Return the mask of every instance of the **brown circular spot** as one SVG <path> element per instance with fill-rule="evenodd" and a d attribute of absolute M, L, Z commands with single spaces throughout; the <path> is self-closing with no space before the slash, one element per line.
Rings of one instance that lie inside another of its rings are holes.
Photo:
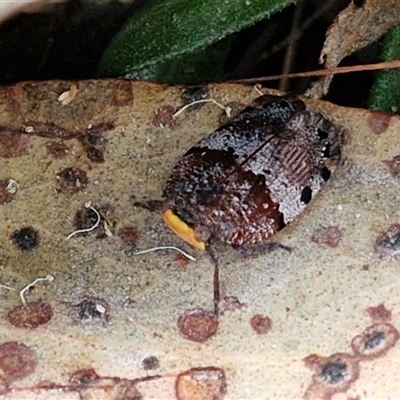
<path fill-rule="evenodd" d="M 52 157 L 56 159 L 60 159 L 64 157 L 68 154 L 69 150 L 64 141 L 49 141 L 47 142 L 46 143 L 46 148 L 49 153 Z"/>
<path fill-rule="evenodd" d="M 0 205 L 3 204 L 11 202 L 14 198 L 16 193 L 16 187 L 12 185 L 10 187 L 10 182 L 12 182 L 12 180 L 8 179 L 4 180 L 0 180 Z"/>
<path fill-rule="evenodd" d="M 104 163 L 105 161 L 104 155 L 104 151 L 100 149 L 98 149 L 94 146 L 85 146 L 86 156 L 87 154 L 88 159 L 95 163 Z"/>
<path fill-rule="evenodd" d="M 259 314 L 256 314 L 251 318 L 250 323 L 255 332 L 259 334 L 264 334 L 269 332 L 272 326 L 272 321 L 269 317 L 265 317 Z"/>
<path fill-rule="evenodd" d="M 377 134 L 381 134 L 386 131 L 390 123 L 392 116 L 391 114 L 387 113 L 374 111 L 370 111 L 368 121 L 369 125 L 373 132 Z"/>
<path fill-rule="evenodd" d="M 225 374 L 222 369 L 215 367 L 207 367 L 203 368 L 193 368 L 178 375 L 175 386 L 176 392 L 176 396 L 178 400 L 219 400 L 223 399 L 226 393 L 227 387 Z"/>
<path fill-rule="evenodd" d="M 397 342 L 399 338 L 399 333 L 391 324 L 383 323 L 378 323 L 366 328 L 362 334 L 357 336 L 352 340 L 351 345 L 354 353 L 364 359 L 373 359 L 385 355 Z"/>
<path fill-rule="evenodd" d="M 367 308 L 366 312 L 369 316 L 374 322 L 388 322 L 391 320 L 392 314 L 390 310 L 386 309 L 386 307 L 382 303 L 375 307 L 369 307 Z"/>
<path fill-rule="evenodd" d="M 398 155 L 389 160 L 385 160 L 384 163 L 388 169 L 390 174 L 395 178 L 399 179 L 400 177 L 400 155 Z"/>
<path fill-rule="evenodd" d="M 330 398 L 333 394 L 347 391 L 350 386 L 359 376 L 359 359 L 351 354 L 343 353 L 336 353 L 328 357 L 321 357 L 315 354 L 310 355 L 304 359 L 305 364 L 315 372 L 312 378 L 312 382 L 305 394 L 304 399 L 325 399 Z"/>
<path fill-rule="evenodd" d="M 341 238 L 342 238 L 342 233 L 340 229 L 336 226 L 330 226 L 326 227 L 322 227 L 315 230 L 311 238 L 311 241 L 318 244 L 326 245 L 333 248 L 337 247 Z"/>
<path fill-rule="evenodd" d="M 375 250 L 381 258 L 388 258 L 390 259 L 399 255 L 400 255 L 400 223 L 394 223 L 386 230 L 380 233 L 375 243 Z"/>
<path fill-rule="evenodd" d="M 153 118 L 152 123 L 154 126 L 161 127 L 166 127 L 173 128 L 177 125 L 177 121 L 173 116 L 175 110 L 172 106 L 168 105 L 158 108 Z"/>
<path fill-rule="evenodd" d="M 127 227 L 120 228 L 118 231 L 118 236 L 126 246 L 135 246 L 137 242 L 139 235 L 137 229 L 131 226 L 125 226 Z"/>
<path fill-rule="evenodd" d="M 36 357 L 35 352 L 25 345 L 17 342 L 7 342 L 0 345 L 0 373 L 2 380 L 9 384 L 16 380 L 22 379 L 32 374 L 36 366 Z"/>
<path fill-rule="evenodd" d="M 65 169 L 58 174 L 57 177 L 60 190 L 65 193 L 74 194 L 84 189 L 88 184 L 88 180 L 87 173 L 81 169 L 76 167 L 71 167 Z"/>
<path fill-rule="evenodd" d="M 188 339 L 197 342 L 203 342 L 207 340 L 215 334 L 218 326 L 218 321 L 214 314 L 201 309 L 195 309 L 193 310 L 188 310 L 182 315 L 178 319 L 178 327 L 183 336 Z"/>
<path fill-rule="evenodd" d="M 174 254 L 174 258 L 177 262 L 179 266 L 179 267 L 183 268 L 187 267 L 186 266 L 189 262 L 188 258 L 186 257 L 182 254 L 177 252 L 177 253 Z"/>
<path fill-rule="evenodd" d="M 0 136 L 0 157 L 6 158 L 10 158 L 17 157 L 24 155 L 27 151 L 28 138 L 20 134 L 1 133 Z"/>
<path fill-rule="evenodd" d="M 24 305 L 17 306 L 8 313 L 8 319 L 11 324 L 19 328 L 27 328 L 32 329 L 44 324 L 50 321 L 53 315 L 52 307 L 48 304 L 43 302 L 31 302 Z"/>

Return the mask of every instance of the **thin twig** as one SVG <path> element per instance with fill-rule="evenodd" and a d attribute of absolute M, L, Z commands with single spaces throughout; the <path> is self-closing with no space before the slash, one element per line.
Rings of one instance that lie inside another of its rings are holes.
<path fill-rule="evenodd" d="M 369 64 L 353 66 L 337 67 L 328 69 L 324 69 L 313 71 L 295 73 L 291 73 L 284 75 L 276 75 L 265 77 L 242 79 L 231 81 L 229 83 L 256 83 L 268 81 L 279 80 L 285 76 L 289 79 L 293 78 L 306 77 L 313 77 L 340 74 L 363 71 L 391 69 L 400 68 L 400 60 L 393 60 L 379 63 Z"/>

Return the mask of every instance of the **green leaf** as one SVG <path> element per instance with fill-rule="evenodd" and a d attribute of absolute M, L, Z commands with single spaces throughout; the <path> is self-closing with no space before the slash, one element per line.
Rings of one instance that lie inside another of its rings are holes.
<path fill-rule="evenodd" d="M 221 1 L 209 0 L 152 0 L 131 19 L 114 39 L 103 55 L 99 68 L 99 76 L 123 76 L 127 78 L 146 79 L 156 80 L 165 82 L 163 75 L 166 71 L 176 71 L 168 76 L 176 76 L 177 65 L 185 65 L 190 70 L 190 55 L 193 54 L 204 59 L 201 50 L 225 37 L 246 27 L 281 10 L 296 0 L 225 0 Z M 198 59 L 194 58 L 193 63 L 195 69 L 199 69 Z M 178 60 L 178 64 L 171 64 L 167 63 L 171 60 Z M 171 83 L 171 78 L 166 80 Z"/>
<path fill-rule="evenodd" d="M 133 71 L 133 73 L 126 76 L 130 79 L 146 79 L 171 84 L 176 84 L 195 85 L 213 81 L 214 82 L 222 80 L 224 76 L 224 71 L 225 61 L 234 37 L 231 35 L 226 38 L 212 45 L 205 49 L 202 49 L 193 53 L 188 53 L 154 65 Z"/>
<path fill-rule="evenodd" d="M 392 69 L 390 70 L 383 70 L 377 73 L 374 83 L 371 90 L 368 107 L 374 110 L 389 112 L 395 112 L 400 113 L 400 69 Z M 387 33 L 383 42 L 381 57 L 383 61 L 397 60 L 400 59 L 400 26 L 397 26 Z"/>

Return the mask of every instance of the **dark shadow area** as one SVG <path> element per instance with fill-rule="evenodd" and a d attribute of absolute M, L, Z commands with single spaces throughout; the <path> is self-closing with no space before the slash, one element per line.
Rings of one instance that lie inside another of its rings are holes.
<path fill-rule="evenodd" d="M 115 0 L 100 4 L 94 1 L 70 0 L 65 3 L 49 6 L 40 13 L 32 15 L 21 15 L 6 23 L 0 27 L 0 83 L 4 84 L 26 80 L 72 79 L 88 79 L 97 77 L 97 67 L 102 54 L 112 39 L 131 16 L 141 9 L 148 0 L 142 0 L 131 3 L 121 3 Z M 284 64 L 296 6 L 292 5 L 281 12 L 219 42 L 219 46 L 227 46 L 229 50 L 223 73 L 215 76 L 224 76 L 223 80 L 259 77 L 280 74 Z M 299 26 L 296 46 L 290 67 L 290 72 L 299 72 L 316 70 L 322 68 L 318 61 L 325 38 L 326 31 L 337 14 L 349 4 L 349 0 L 328 1 L 324 6 L 317 0 L 304 0 Z M 346 106 L 364 107 L 374 78 L 374 72 L 363 72 L 336 76 L 326 99 L 338 104 Z M 344 60 L 341 65 L 354 65 L 378 61 L 378 45 L 374 45 Z M 310 86 L 311 79 L 291 79 L 285 90 L 302 93 Z M 275 88 L 279 88 L 279 81 L 269 81 L 264 86 Z M 203 51 L 205 55 L 215 54 L 209 48 Z M 216 61 L 208 63 L 217 68 Z"/>

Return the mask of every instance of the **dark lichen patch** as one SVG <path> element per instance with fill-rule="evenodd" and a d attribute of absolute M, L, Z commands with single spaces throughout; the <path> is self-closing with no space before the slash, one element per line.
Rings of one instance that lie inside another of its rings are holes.
<path fill-rule="evenodd" d="M 269 332 L 272 327 L 272 321 L 270 317 L 264 316 L 259 314 L 255 314 L 252 318 L 251 317 L 250 324 L 254 331 L 258 334 L 265 334 Z"/>
<path fill-rule="evenodd" d="M 104 154 L 106 149 L 107 139 L 106 139 L 100 135 L 92 133 L 94 134 L 87 134 L 84 138 L 80 140 L 83 147 L 89 160 L 95 163 L 104 163 L 105 161 Z"/>
<path fill-rule="evenodd" d="M 204 100 L 208 98 L 209 92 L 207 86 L 189 86 L 182 89 L 181 98 L 183 104 L 185 105 L 187 104 L 191 104 L 200 100 Z M 196 103 L 192 105 L 192 109 L 198 109 L 200 108 L 205 104 L 207 103 L 203 102 L 199 102 L 201 103 Z"/>
<path fill-rule="evenodd" d="M 350 386 L 359 376 L 359 359 L 352 355 L 345 353 L 337 353 L 327 357 L 321 357 L 315 354 L 313 354 L 305 358 L 304 361 L 307 367 L 311 368 L 314 372 L 311 383 L 306 392 L 304 398 L 307 399 L 324 399 L 336 393 L 347 391 Z"/>
<path fill-rule="evenodd" d="M 99 226 L 98 219 L 99 221 L 99 216 L 94 209 L 85 207 L 76 212 L 74 219 L 74 226 L 77 231 L 83 231 L 88 230 L 88 232 L 81 232 L 76 234 L 75 236 L 81 235 L 82 236 L 86 236 L 92 232 L 99 230 Z M 94 226 L 96 229 L 91 230 Z"/>
<path fill-rule="evenodd" d="M 336 384 L 341 382 L 345 380 L 348 372 L 347 364 L 341 361 L 337 361 L 333 362 L 329 362 L 325 364 L 321 367 L 320 376 L 324 382 L 326 382 L 329 384 Z"/>
<path fill-rule="evenodd" d="M 227 384 L 224 370 L 216 367 L 206 367 L 202 368 L 193 368 L 187 371 L 180 373 L 176 379 L 175 387 L 176 397 L 179 400 L 222 400 L 226 394 L 227 390 Z"/>
<path fill-rule="evenodd" d="M 11 202 L 15 197 L 16 191 L 16 186 L 12 185 L 12 180 L 8 179 L 4 180 L 0 180 L 0 205 Z"/>
<path fill-rule="evenodd" d="M 87 175 L 85 171 L 77 167 L 71 167 L 63 170 L 57 175 L 57 177 L 59 188 L 63 193 L 73 194 L 77 193 L 81 191 L 87 187 L 89 181 Z"/>
<path fill-rule="evenodd" d="M 386 338 L 386 337 L 383 331 L 375 331 L 370 334 L 368 338 L 368 339 L 365 340 L 364 344 L 364 348 L 370 350 L 370 349 L 374 349 L 378 347 L 383 343 L 385 342 Z"/>
<path fill-rule="evenodd" d="M 102 124 L 93 125 L 95 126 L 90 125 L 85 134 L 79 138 L 83 148 L 84 149 L 89 160 L 95 163 L 104 163 L 105 161 L 104 155 L 108 141 L 104 136 L 104 133 L 109 131 L 114 128 L 114 123 L 102 123 Z"/>
<path fill-rule="evenodd" d="M 100 298 L 96 298 L 87 298 L 77 304 L 73 306 L 72 318 L 77 321 L 88 321 L 109 322 L 110 316 L 110 308 L 107 302 Z"/>
<path fill-rule="evenodd" d="M 33 373 L 37 364 L 35 352 L 23 343 L 15 342 L 7 342 L 0 345 L 0 388 L 2 387 L 4 392 L 8 389 L 8 385 L 17 380 L 23 379 Z M 1 388 L 0 393 L 1 395 Z"/>
<path fill-rule="evenodd" d="M 169 105 L 165 105 L 157 109 L 154 116 L 152 120 L 152 124 L 157 127 L 161 127 L 162 128 L 167 127 L 172 129 L 176 127 L 177 123 L 177 119 L 174 116 L 174 114 L 175 110 L 173 106 Z"/>
<path fill-rule="evenodd" d="M 375 251 L 379 256 L 380 258 L 387 259 L 391 260 L 391 259 L 400 255 L 400 223 L 394 223 L 387 229 L 379 234 L 379 235 L 375 242 Z"/>
<path fill-rule="evenodd" d="M 55 159 L 61 159 L 65 157 L 69 152 L 69 148 L 64 141 L 58 140 L 52 140 L 54 141 L 50 141 L 46 142 L 46 148 L 49 154 Z"/>
<path fill-rule="evenodd" d="M 353 339 L 351 345 L 353 350 L 356 355 L 363 359 L 373 359 L 385 355 L 397 342 L 399 338 L 399 332 L 391 324 L 385 323 L 378 323 L 366 328 L 364 332 Z"/>
<path fill-rule="evenodd" d="M 320 245 L 325 245 L 333 248 L 337 247 L 342 237 L 342 233 L 340 229 L 336 226 L 327 226 L 325 227 L 321 227 L 315 230 L 311 237 L 311 241 Z"/>
<path fill-rule="evenodd" d="M 97 302 L 86 300 L 77 305 L 78 311 L 78 315 L 80 319 L 102 318 L 103 314 L 104 314 L 104 310 L 100 309 L 99 304 L 98 306 Z"/>
<path fill-rule="evenodd" d="M 8 319 L 10 323 L 14 326 L 19 328 L 32 329 L 36 328 L 41 325 L 48 323 L 52 319 L 53 315 L 53 310 L 50 304 L 41 301 L 39 302 L 30 302 L 23 305 L 18 306 L 12 309 L 8 314 Z"/>
<path fill-rule="evenodd" d="M 12 158 L 21 156 L 27 154 L 27 150 L 29 139 L 20 134 L 14 133 L 9 133 L 1 132 L 0 128 L 0 158 Z"/>
<path fill-rule="evenodd" d="M 39 234 L 34 228 L 30 227 L 25 227 L 15 231 L 11 236 L 11 238 L 21 251 L 26 252 L 34 250 L 39 244 Z"/>
<path fill-rule="evenodd" d="M 201 309 L 193 309 L 185 311 L 179 318 L 177 322 L 178 328 L 181 333 L 186 339 L 191 340 L 197 342 L 204 342 L 214 335 L 216 333 L 218 325 L 218 320 L 214 314 Z"/>
<path fill-rule="evenodd" d="M 398 155 L 389 160 L 385 160 L 384 163 L 386 166 L 390 174 L 395 178 L 400 179 L 400 155 Z"/>
<path fill-rule="evenodd" d="M 43 123 L 35 122 L 28 122 L 18 131 L 9 132 L 5 128 L 0 126 L 0 157 L 10 158 L 19 156 L 25 154 L 29 138 L 28 135 L 33 136 L 44 137 L 50 139 L 67 140 L 75 138 L 79 140 L 89 159 L 96 163 L 100 163 L 104 162 L 104 153 L 106 149 L 107 140 L 103 135 L 114 128 L 114 124 L 110 122 L 95 125 L 91 125 L 84 131 L 79 129 L 73 130 L 68 130 L 61 126 L 54 123 Z"/>
<path fill-rule="evenodd" d="M 159 368 L 160 366 L 159 360 L 157 357 L 153 356 L 150 356 L 143 359 L 142 364 L 143 369 L 148 370 L 155 370 Z"/>

